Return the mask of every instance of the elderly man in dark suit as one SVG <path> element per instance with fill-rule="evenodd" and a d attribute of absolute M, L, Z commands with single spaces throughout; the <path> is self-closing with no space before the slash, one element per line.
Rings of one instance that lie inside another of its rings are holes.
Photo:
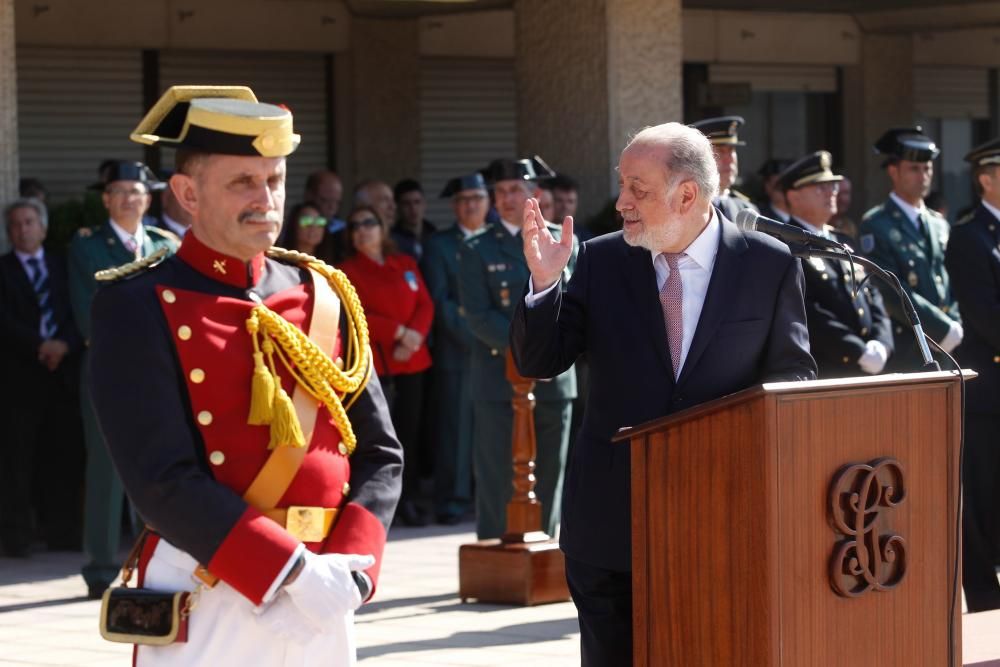
<path fill-rule="evenodd" d="M 710 141 L 694 128 L 671 122 L 640 131 L 624 150 L 619 161 L 620 194 L 616 205 L 624 220 L 624 230 L 590 240 L 581 247 L 575 271 L 565 292 L 556 286 L 571 252 L 572 218 L 565 219 L 561 243 L 548 233 L 535 201 L 529 201 L 524 223 L 524 251 L 531 274 L 527 294 L 519 303 L 511 327 L 511 346 L 520 372 L 539 379 L 558 374 L 584 353 L 590 363 L 591 387 L 582 427 L 569 462 L 564 495 L 561 546 L 566 556 L 567 581 L 579 614 L 583 665 L 626 665 L 632 662 L 630 506 L 629 502 L 630 448 L 609 442 L 618 429 L 676 412 L 766 381 L 815 378 L 817 368 L 809 352 L 801 266 L 784 245 L 754 232 L 742 232 L 711 205 L 719 185 Z"/>
<path fill-rule="evenodd" d="M 65 261 L 46 252 L 42 246 L 47 230 L 46 210 L 37 199 L 18 199 L 4 208 L 4 222 L 14 250 L 0 257 L 0 344 L 5 352 L 3 409 L 9 416 L 3 420 L 6 430 L 0 449 L 0 540 L 8 556 L 28 556 L 33 536 L 33 510 L 49 549 L 78 548 L 80 539 L 83 448 L 77 406 L 79 358 L 83 343 L 74 323 L 68 295 Z"/>

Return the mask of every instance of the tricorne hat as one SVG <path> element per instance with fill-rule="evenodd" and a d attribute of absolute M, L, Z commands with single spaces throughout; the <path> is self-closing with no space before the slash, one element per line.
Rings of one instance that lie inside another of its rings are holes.
<path fill-rule="evenodd" d="M 300 135 L 293 133 L 292 114 L 287 108 L 259 102 L 251 89 L 244 86 L 185 86 L 170 87 L 145 116 L 129 137 L 134 141 L 144 144 L 187 149 L 208 153 L 250 156 L 283 157 L 292 153 L 300 143 Z"/>
<path fill-rule="evenodd" d="M 442 198 L 448 198 L 464 190 L 486 190 L 487 188 L 483 175 L 478 171 L 468 174 L 450 179 L 445 185 L 439 196 Z"/>
<path fill-rule="evenodd" d="M 536 154 L 531 159 L 498 159 L 491 162 L 481 172 L 487 184 L 491 186 L 500 181 L 507 180 L 515 180 L 536 181 L 555 177 L 555 172 Z"/>
<path fill-rule="evenodd" d="M 98 167 L 99 181 L 87 187 L 91 190 L 102 191 L 115 181 L 133 181 L 143 183 L 151 191 L 158 191 L 166 188 L 166 183 L 158 179 L 154 172 L 147 166 L 140 161 L 116 160 L 104 160 Z"/>
<path fill-rule="evenodd" d="M 875 153 L 887 156 L 886 165 L 896 160 L 904 160 L 916 162 L 927 162 L 933 160 L 939 155 L 940 151 L 933 140 L 923 133 L 920 126 L 888 129 L 873 145 Z"/>

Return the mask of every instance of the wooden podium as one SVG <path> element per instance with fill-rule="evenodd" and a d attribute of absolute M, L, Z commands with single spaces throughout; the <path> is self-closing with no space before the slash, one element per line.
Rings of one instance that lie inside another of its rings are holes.
<path fill-rule="evenodd" d="M 917 665 L 961 665 L 961 603 L 954 601 L 959 509 L 960 383 L 956 374 L 937 372 L 850 379 L 766 384 L 620 433 L 615 440 L 631 440 L 631 479 L 634 648 L 634 665 L 810 666 L 871 665 L 890 667 Z"/>

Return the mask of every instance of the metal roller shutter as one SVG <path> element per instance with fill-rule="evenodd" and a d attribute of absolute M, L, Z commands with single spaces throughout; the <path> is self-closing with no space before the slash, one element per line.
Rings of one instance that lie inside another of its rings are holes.
<path fill-rule="evenodd" d="M 80 197 L 85 188 L 97 180 L 97 166 L 107 158 L 142 160 L 143 148 L 127 138 L 143 114 L 141 52 L 137 50 L 87 49 L 67 49 L 19 46 L 17 51 L 18 123 L 20 150 L 20 172 L 23 177 L 39 178 L 48 188 L 50 204 Z"/>
<path fill-rule="evenodd" d="M 425 58 L 421 60 L 420 91 L 420 126 L 421 182 L 425 190 L 428 203 L 427 217 L 440 226 L 446 226 L 454 220 L 449 201 L 437 197 L 446 181 L 456 176 L 482 168 L 491 160 L 500 157 L 514 157 L 517 149 L 516 132 L 516 95 L 513 59 L 477 59 Z"/>
<path fill-rule="evenodd" d="M 984 68 L 940 67 L 914 67 L 913 72 L 915 110 L 917 115 L 924 118 L 989 118 L 989 95 L 988 70 Z"/>
<path fill-rule="evenodd" d="M 261 101 L 286 105 L 293 111 L 295 131 L 302 136 L 302 143 L 288 161 L 288 175 L 286 187 L 286 204 L 289 208 L 302 200 L 304 184 L 309 173 L 327 167 L 326 90 L 324 56 L 316 54 L 248 53 L 201 51 L 163 51 L 160 55 L 160 83 L 162 91 L 172 85 L 192 84 L 239 85 L 250 86 Z"/>

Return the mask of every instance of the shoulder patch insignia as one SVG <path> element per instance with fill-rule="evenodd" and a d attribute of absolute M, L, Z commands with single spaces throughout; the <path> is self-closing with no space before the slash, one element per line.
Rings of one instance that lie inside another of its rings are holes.
<path fill-rule="evenodd" d="M 149 225 L 145 225 L 144 230 L 148 233 L 150 233 L 155 236 L 159 236 L 168 240 L 172 241 L 178 245 L 181 245 L 182 239 L 174 233 L 172 231 Z"/>
<path fill-rule="evenodd" d="M 865 234 L 860 237 L 861 248 L 864 253 L 870 253 L 874 250 L 875 246 L 874 234 Z"/>
<path fill-rule="evenodd" d="M 149 255 L 133 262 L 128 263 L 118 267 L 97 271 L 94 275 L 96 281 L 103 282 L 111 282 L 126 278 L 133 277 L 142 271 L 147 270 L 157 265 L 165 259 L 170 253 L 169 249 L 164 247 Z"/>

